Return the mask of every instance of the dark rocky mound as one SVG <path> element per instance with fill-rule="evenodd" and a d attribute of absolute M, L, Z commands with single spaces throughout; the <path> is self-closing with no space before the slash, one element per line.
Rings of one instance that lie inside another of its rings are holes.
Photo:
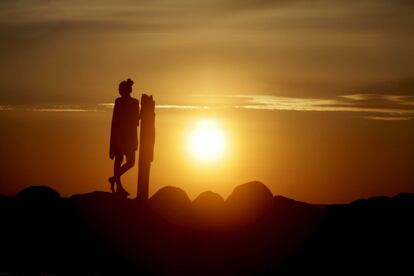
<path fill-rule="evenodd" d="M 209 210 L 207 211 L 214 210 L 218 210 L 224 208 L 224 204 L 225 202 L 223 198 L 218 194 L 211 191 L 207 191 L 202 193 L 196 198 L 192 201 L 193 208 L 201 210 Z"/>
<path fill-rule="evenodd" d="M 58 201 L 60 198 L 60 194 L 51 188 L 47 186 L 32 186 L 24 189 L 16 194 L 15 198 L 20 200 L 29 201 L 45 202 Z"/>
<path fill-rule="evenodd" d="M 189 212 L 191 208 L 191 201 L 186 193 L 182 189 L 175 187 L 170 186 L 166 186 L 157 191 L 149 200 L 149 207 L 155 214 L 160 216 L 172 222 L 183 222 L 183 220 L 186 220 L 189 215 Z"/>
<path fill-rule="evenodd" d="M 293 218 L 303 215 L 308 215 L 312 212 L 316 212 L 323 207 L 322 206 L 314 205 L 299 201 L 288 198 L 283 196 L 278 195 L 274 197 L 273 204 L 273 209 L 274 215 L 279 215 L 285 217 L 286 219 Z"/>
<path fill-rule="evenodd" d="M 107 201 L 111 201 L 119 199 L 120 198 L 111 193 L 102 191 L 94 191 L 94 192 L 82 194 L 73 195 L 71 198 L 72 200 L 77 201 L 88 201 L 101 202 L 103 203 Z"/>
<path fill-rule="evenodd" d="M 196 223 L 206 227 L 209 226 L 220 226 L 224 224 L 225 216 L 223 210 L 225 210 L 225 202 L 223 198 L 218 194 L 210 191 L 207 191 L 200 194 L 192 203 L 193 214 L 195 218 Z"/>
<path fill-rule="evenodd" d="M 105 192 L 96 192 L 64 198 L 48 187 L 30 187 L 11 197 L 0 197 L 1 226 L 0 231 L 0 274 L 4 271 L 19 275 L 198 275 L 237 275 L 314 274 L 334 274 L 338 272 L 366 272 L 377 275 L 386 270 L 394 274 L 412 274 L 412 249 L 414 245 L 414 194 L 401 194 L 394 197 L 377 197 L 355 201 L 349 204 L 323 205 L 308 204 L 281 196 L 274 196 L 261 182 L 251 182 L 236 187 L 226 202 L 217 194 L 210 192 L 201 193 L 192 203 L 184 191 L 178 188 L 166 187 L 160 190 L 147 202 L 121 198 Z"/>
<path fill-rule="evenodd" d="M 274 197 L 274 202 L 275 206 L 285 206 L 283 205 L 295 206 L 301 208 L 306 208 L 311 206 L 313 205 L 303 202 L 292 199 L 279 195 L 278 195 Z"/>
<path fill-rule="evenodd" d="M 117 212 L 122 212 L 122 210 L 126 208 L 132 204 L 132 200 L 123 198 L 117 195 L 108 192 L 98 191 L 93 192 L 84 194 L 74 195 L 70 198 L 71 203 L 79 207 L 91 210 L 91 211 L 96 210 L 96 211 L 103 210 L 107 208 L 113 210 Z"/>
<path fill-rule="evenodd" d="M 227 198 L 226 202 L 228 214 L 227 214 L 229 219 L 236 223 L 248 223 L 258 219 L 265 215 L 270 211 L 273 204 L 273 196 L 271 191 L 262 183 L 257 181 L 253 181 L 237 186 L 233 191 L 231 195 Z"/>

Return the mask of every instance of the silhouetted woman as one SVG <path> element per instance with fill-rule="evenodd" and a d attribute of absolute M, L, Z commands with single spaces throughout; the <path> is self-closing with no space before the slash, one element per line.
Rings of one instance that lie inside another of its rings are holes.
<path fill-rule="evenodd" d="M 117 185 L 116 192 L 123 196 L 128 196 L 129 194 L 122 186 L 120 177 L 128 170 L 134 166 L 135 160 L 135 154 L 138 145 L 137 128 L 139 124 L 140 114 L 139 101 L 131 96 L 133 81 L 129 79 L 119 84 L 119 92 L 121 96 L 116 99 L 114 107 L 112 120 L 110 142 L 110 158 L 114 159 L 114 175 L 108 179 L 111 185 L 111 191 L 115 193 L 115 184 Z M 125 155 L 126 162 L 122 165 Z"/>

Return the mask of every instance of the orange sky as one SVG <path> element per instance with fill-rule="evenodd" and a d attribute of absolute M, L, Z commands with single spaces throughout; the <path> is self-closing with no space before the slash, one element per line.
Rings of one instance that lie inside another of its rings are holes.
<path fill-rule="evenodd" d="M 237 184 L 256 179 L 268 185 L 274 193 L 312 202 L 341 202 L 374 195 L 413 191 L 414 125 L 414 40 L 412 33 L 414 6 L 408 1 L 269 1 L 89 1 L 74 1 L 54 2 L 40 1 L 1 1 L 0 7 L 0 125 L 2 130 L 0 152 L 2 156 L 0 193 L 12 194 L 26 185 L 48 184 L 65 195 L 107 188 L 106 179 L 111 170 L 108 149 L 111 104 L 117 96 L 117 86 L 120 81 L 129 77 L 135 80 L 134 93 L 137 98 L 143 91 L 153 94 L 157 101 L 157 136 L 155 161 L 153 165 L 151 193 L 165 184 L 183 187 L 192 198 L 203 190 L 214 190 L 226 197 Z M 228 152 L 216 164 L 198 165 L 184 149 L 187 131 L 200 118 L 214 118 L 221 124 L 229 139 Z M 136 169 L 126 176 L 127 187 L 134 193 L 136 174 Z"/>

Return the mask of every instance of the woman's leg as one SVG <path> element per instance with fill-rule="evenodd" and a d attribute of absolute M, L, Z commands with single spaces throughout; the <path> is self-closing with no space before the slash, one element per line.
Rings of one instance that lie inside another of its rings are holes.
<path fill-rule="evenodd" d="M 117 192 L 119 192 L 126 195 L 130 194 L 123 188 L 120 177 L 127 171 L 134 166 L 135 160 L 135 151 L 125 153 L 126 159 L 126 163 L 121 166 L 123 159 L 123 154 L 121 157 L 118 164 L 115 157 L 115 162 L 117 166 L 114 165 L 114 174 L 116 178 L 117 188 Z"/>
<path fill-rule="evenodd" d="M 113 172 L 114 170 L 114 175 L 108 179 L 111 185 L 111 190 L 114 194 L 115 190 L 115 183 L 116 183 L 118 187 L 116 188 L 122 187 L 122 185 L 120 179 L 120 173 L 121 167 L 123 160 L 123 154 L 119 154 L 115 155 L 114 165 Z"/>
<path fill-rule="evenodd" d="M 123 154 L 117 154 L 116 156 L 115 154 L 114 167 L 114 176 L 119 179 L 122 174 L 120 173 L 123 161 Z"/>
<path fill-rule="evenodd" d="M 120 176 L 126 172 L 127 171 L 134 166 L 135 162 L 135 151 L 133 151 L 125 154 L 126 158 L 126 162 L 119 168 L 119 174 Z"/>
<path fill-rule="evenodd" d="M 135 160 L 135 151 L 133 151 L 125 154 L 126 158 L 126 163 L 122 165 L 123 159 L 123 154 L 119 154 L 115 155 L 114 168 L 114 176 L 109 178 L 109 182 L 111 183 L 111 192 L 115 192 L 114 184 L 116 183 L 117 185 L 117 192 L 123 192 L 127 194 L 129 194 L 123 187 L 121 181 L 121 175 L 122 175 L 127 171 L 134 166 Z"/>

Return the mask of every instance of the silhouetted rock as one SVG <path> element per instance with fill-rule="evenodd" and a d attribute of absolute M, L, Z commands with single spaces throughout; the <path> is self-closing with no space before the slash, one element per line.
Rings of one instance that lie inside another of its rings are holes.
<path fill-rule="evenodd" d="M 286 219 L 295 218 L 298 216 L 307 215 L 309 215 L 310 212 L 314 212 L 316 210 L 321 210 L 322 207 L 318 207 L 318 206 L 299 201 L 294 200 L 283 196 L 278 195 L 274 197 L 274 201 L 273 205 L 274 215 L 280 215 L 286 218 Z"/>
<path fill-rule="evenodd" d="M 210 191 L 207 191 L 200 194 L 192 203 L 195 219 L 197 224 L 203 226 L 219 226 L 223 224 L 225 218 L 224 213 L 225 207 L 225 202 L 223 198 L 218 194 Z"/>
<path fill-rule="evenodd" d="M 30 187 L 11 197 L 0 197 L 0 212 L 2 220 L 0 230 L 0 271 L 9 271 L 18 274 L 56 274 L 73 275 L 86 274 L 109 275 L 186 275 L 203 274 L 207 275 L 299 274 L 306 267 L 306 273 L 328 274 L 341 268 L 341 272 L 367 271 L 373 274 L 391 268 L 394 275 L 413 270 L 411 250 L 414 246 L 414 194 L 403 193 L 393 197 L 376 197 L 355 201 L 349 204 L 321 205 L 310 204 L 279 196 L 273 197 L 270 191 L 260 182 L 251 182 L 236 187 L 225 203 L 220 196 L 212 192 L 201 193 L 192 203 L 184 191 L 173 187 L 162 187 L 147 203 L 121 197 L 105 192 L 96 192 L 64 198 L 48 187 Z"/>
<path fill-rule="evenodd" d="M 75 195 L 69 198 L 72 206 L 76 207 L 76 209 L 81 210 L 81 216 L 86 220 L 93 222 L 94 227 L 105 227 L 107 231 L 111 231 L 121 223 L 116 220 L 124 220 L 126 216 L 130 216 L 133 209 L 134 204 L 133 200 L 122 197 L 116 194 L 100 191 L 95 191 L 90 193 Z M 105 226 L 108 219 L 117 222 L 109 226 Z"/>
<path fill-rule="evenodd" d="M 83 194 L 74 195 L 70 198 L 72 202 L 76 203 L 77 204 L 82 204 L 98 206 L 105 206 L 113 208 L 115 208 L 124 202 L 129 201 L 129 199 L 122 197 L 121 197 L 116 194 L 100 191 L 94 191 L 94 192 Z"/>
<path fill-rule="evenodd" d="M 55 217 L 60 221 L 59 213 L 64 211 L 65 205 L 63 200 L 57 192 L 49 187 L 45 186 L 33 186 L 24 189 L 15 195 L 12 204 L 17 216 L 24 218 L 26 223 L 32 227 L 36 225 L 43 224 L 55 223 Z"/>
<path fill-rule="evenodd" d="M 400 193 L 393 197 L 394 199 L 402 202 L 407 202 L 413 204 L 414 202 L 414 193 Z"/>
<path fill-rule="evenodd" d="M 32 186 L 24 189 L 16 194 L 15 198 L 20 200 L 44 202 L 45 201 L 56 201 L 60 199 L 60 196 L 58 192 L 47 186 Z"/>
<path fill-rule="evenodd" d="M 2 205 L 7 203 L 10 199 L 11 198 L 3 195 L 0 195 L 0 206 L 2 206 Z"/>
<path fill-rule="evenodd" d="M 280 195 L 278 195 L 274 197 L 274 203 L 275 205 L 286 206 L 293 206 L 305 208 L 312 206 L 313 205 L 303 202 L 294 200 Z"/>
<path fill-rule="evenodd" d="M 202 193 L 192 202 L 193 207 L 197 209 L 219 210 L 224 208 L 224 204 L 225 202 L 223 198 L 218 194 L 211 191 L 207 191 Z"/>
<path fill-rule="evenodd" d="M 154 195 L 150 198 L 149 203 L 151 210 L 162 217 L 170 221 L 175 222 L 180 221 L 181 223 L 183 219 L 186 219 L 189 214 L 191 207 L 191 202 L 188 196 L 182 189 L 175 187 L 170 186 L 166 186 L 157 191 Z"/>
<path fill-rule="evenodd" d="M 228 213 L 228 219 L 235 222 L 250 222 L 260 218 L 268 212 L 271 208 L 273 204 L 273 196 L 270 190 L 262 183 L 257 181 L 253 181 L 237 186 L 233 191 L 231 195 L 227 198 L 226 202 Z"/>
<path fill-rule="evenodd" d="M 116 194 L 111 193 L 102 191 L 94 191 L 92 192 L 83 194 L 79 194 L 71 196 L 72 199 L 79 200 L 86 200 L 99 201 L 112 200 L 116 198 Z"/>

